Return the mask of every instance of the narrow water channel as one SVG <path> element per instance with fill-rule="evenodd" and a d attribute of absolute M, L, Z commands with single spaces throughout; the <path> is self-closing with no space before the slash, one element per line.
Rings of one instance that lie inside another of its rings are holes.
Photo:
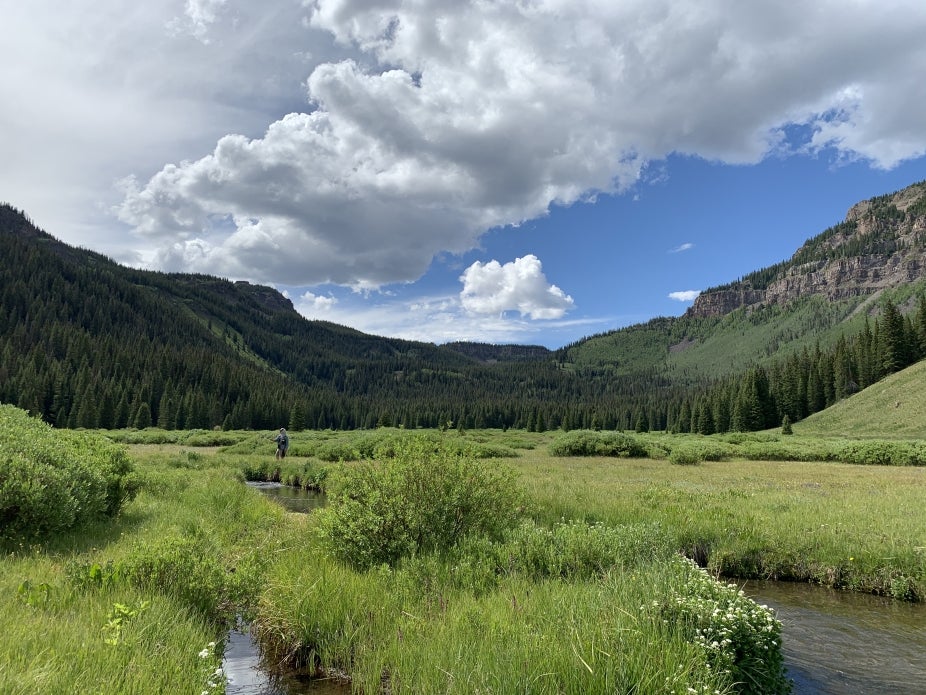
<path fill-rule="evenodd" d="M 245 626 L 229 633 L 224 654 L 223 668 L 228 680 L 226 695 L 349 695 L 351 686 L 337 682 L 289 673 L 274 673 L 261 663 L 259 647 Z M 270 482 L 247 482 L 248 486 L 256 488 L 291 512 L 307 513 L 326 504 L 323 493 Z"/>
<path fill-rule="evenodd" d="M 226 644 L 223 667 L 228 680 L 226 695 L 347 695 L 351 692 L 350 685 L 330 680 L 302 677 L 297 674 L 285 673 L 272 675 L 260 661 L 258 646 L 247 629 L 231 631 Z"/>
<path fill-rule="evenodd" d="M 325 495 L 321 492 L 294 487 L 272 482 L 252 482 L 247 482 L 248 486 L 258 489 L 266 495 L 286 508 L 288 511 L 306 513 L 324 505 L 326 500 Z"/>
<path fill-rule="evenodd" d="M 821 587 L 796 583 L 748 581 L 743 588 L 745 593 L 759 603 L 773 607 L 782 623 L 783 654 L 789 677 L 794 681 L 794 695 L 923 695 L 926 691 L 926 606 L 858 593 L 837 591 Z"/>

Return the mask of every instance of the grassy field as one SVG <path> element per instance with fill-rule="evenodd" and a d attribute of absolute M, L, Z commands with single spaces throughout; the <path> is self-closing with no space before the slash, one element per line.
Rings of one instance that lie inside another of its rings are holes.
<path fill-rule="evenodd" d="M 540 451 L 527 453 L 514 462 L 537 505 L 537 514 L 545 521 L 561 518 L 582 518 L 612 524 L 655 522 L 669 530 L 677 547 L 716 573 L 733 577 L 799 580 L 921 601 L 926 599 L 926 510 L 921 502 L 926 496 L 926 467 L 867 466 L 828 462 L 749 461 L 707 461 L 695 466 L 673 466 L 661 461 L 643 459 L 555 458 Z"/>
<path fill-rule="evenodd" d="M 794 425 L 794 432 L 800 435 L 857 438 L 886 437 L 925 439 L 926 435 L 926 361 L 922 361 L 902 371 L 894 374 L 825 410 L 815 414 Z"/>
<path fill-rule="evenodd" d="M 474 539 L 447 554 L 414 556 L 398 564 L 357 571 L 334 559 L 320 537 L 318 517 L 288 514 L 240 481 L 249 476 L 323 488 L 361 457 L 389 449 L 409 433 L 391 430 L 358 433 L 292 432 L 292 457 L 275 462 L 270 432 L 105 432 L 128 447 L 140 491 L 118 517 L 43 541 L 5 542 L 0 569 L 0 692 L 21 695 L 52 692 L 125 693 L 222 692 L 221 639 L 236 613 L 252 619 L 270 660 L 351 675 L 354 692 L 389 692 L 684 693 L 776 692 L 782 687 L 774 678 L 751 690 L 744 673 L 774 673 L 775 663 L 733 663 L 723 640 L 753 645 L 766 614 L 676 555 L 680 550 L 716 575 L 792 579 L 916 600 L 926 599 L 926 467 L 914 465 L 856 465 L 830 459 L 850 445 L 844 440 L 809 435 L 811 422 L 796 424 L 795 435 L 703 438 L 653 434 L 617 441 L 651 457 L 559 456 L 550 450 L 565 434 L 506 431 L 423 434 L 500 468 L 510 467 L 527 498 L 522 523 L 502 542 Z M 698 451 L 697 465 L 670 464 L 671 450 Z M 914 394 L 918 374 L 907 369 L 900 387 Z M 606 433 L 578 433 L 570 441 L 603 442 Z M 763 451 L 806 460 L 757 459 Z"/>
<path fill-rule="evenodd" d="M 142 484 L 138 495 L 117 518 L 77 530 L 44 542 L 8 542 L 3 546 L 0 575 L 0 692 L 11 695 L 37 695 L 41 693 L 224 693 L 224 679 L 215 672 L 221 665 L 221 640 L 227 632 L 228 610 L 256 592 L 255 582 L 269 554 L 278 548 L 287 517 L 278 507 L 242 486 L 229 468 L 212 455 L 175 451 L 132 455 Z"/>

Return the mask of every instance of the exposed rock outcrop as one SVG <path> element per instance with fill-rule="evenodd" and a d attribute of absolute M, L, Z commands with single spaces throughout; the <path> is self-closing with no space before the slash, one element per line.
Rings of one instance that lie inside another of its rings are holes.
<path fill-rule="evenodd" d="M 896 193 L 861 202 L 851 207 L 844 222 L 809 240 L 785 263 L 753 274 L 736 283 L 707 290 L 698 297 L 685 315 L 699 317 L 724 315 L 742 307 L 789 303 L 798 298 L 816 294 L 834 300 L 872 294 L 886 288 L 916 281 L 926 276 L 926 182 L 921 182 Z"/>

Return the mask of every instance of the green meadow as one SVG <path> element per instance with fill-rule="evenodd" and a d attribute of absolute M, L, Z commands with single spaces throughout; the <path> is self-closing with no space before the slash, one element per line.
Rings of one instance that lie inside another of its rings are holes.
<path fill-rule="evenodd" d="M 227 687 L 221 667 L 222 639 L 238 617 L 250 622 L 268 663 L 342 681 L 347 693 L 784 693 L 790 688 L 782 673 L 778 623 L 770 612 L 739 593 L 736 580 L 752 577 L 805 581 L 914 601 L 926 600 L 926 457 L 918 440 L 897 437 L 857 440 L 797 432 L 709 437 L 598 432 L 437 431 L 293 432 L 290 457 L 276 462 L 271 432 L 135 431 L 67 434 L 30 422 L 3 406 L 4 438 L 0 443 L 4 471 L 19 471 L 0 480 L 3 557 L 0 572 L 0 693 L 223 693 Z M 58 519 L 67 504 L 52 504 L 81 494 L 52 472 L 84 456 L 101 463 L 99 500 L 119 492 L 119 509 Z M 246 479 L 274 480 L 328 491 L 330 505 L 309 515 L 290 514 L 242 482 Z M 9 530 L 28 511 L 57 519 L 43 534 Z M 34 465 L 33 485 L 20 473 Z"/>

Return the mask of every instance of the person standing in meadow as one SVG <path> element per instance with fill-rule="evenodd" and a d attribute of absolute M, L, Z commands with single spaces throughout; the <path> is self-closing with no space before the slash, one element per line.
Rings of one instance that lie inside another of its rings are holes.
<path fill-rule="evenodd" d="M 275 438 L 277 444 L 276 459 L 281 459 L 285 458 L 289 443 L 289 439 L 285 428 L 281 427 L 279 433 Z"/>

